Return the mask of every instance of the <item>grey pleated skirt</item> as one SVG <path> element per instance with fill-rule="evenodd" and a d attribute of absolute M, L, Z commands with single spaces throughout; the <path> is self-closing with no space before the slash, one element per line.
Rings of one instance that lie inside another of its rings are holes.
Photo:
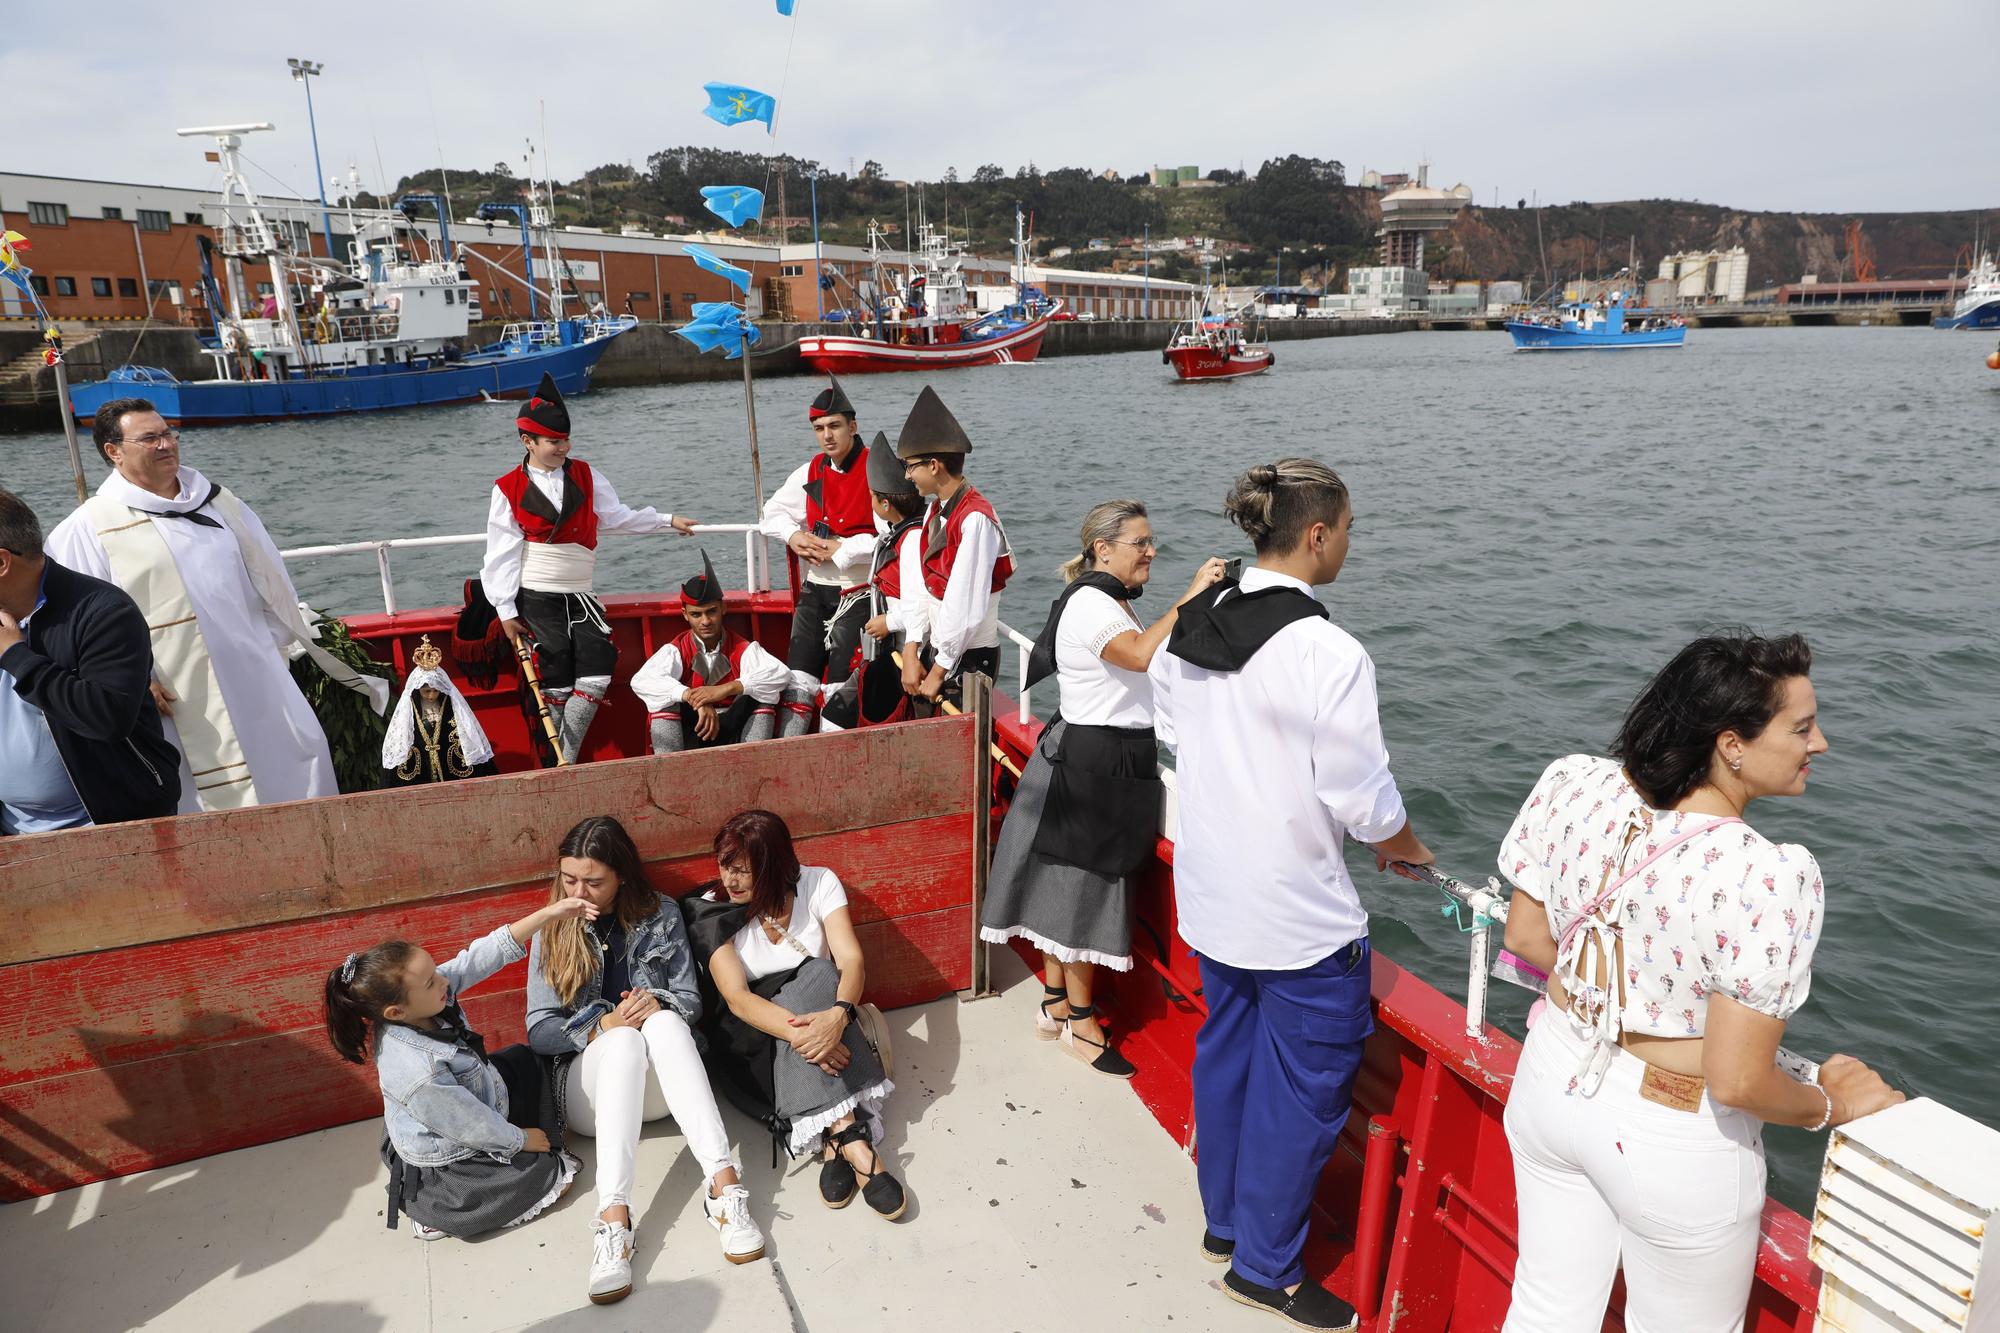
<path fill-rule="evenodd" d="M 1127 877 L 1110 877 L 1082 867 L 1056 862 L 1034 851 L 1037 831 L 1043 818 L 1054 770 L 1046 754 L 1055 752 L 1067 723 L 1059 720 L 1043 732 L 1017 786 L 994 854 L 980 920 L 980 938 L 997 944 L 1020 937 L 1062 962 L 1087 962 L 1126 972 L 1131 966 L 1131 899 Z"/>
<path fill-rule="evenodd" d="M 814 1148 L 821 1133 L 851 1112 L 864 1116 L 880 1139 L 880 1107 L 893 1089 L 874 1050 L 856 1026 L 850 1025 L 843 1038 L 852 1058 L 839 1074 L 830 1074 L 803 1059 L 789 1044 L 773 1039 L 775 1110 L 791 1122 L 789 1149 L 796 1155 Z M 772 999 L 776 1004 L 795 1014 L 815 1013 L 832 1007 L 838 995 L 839 973 L 830 959 L 809 959 Z"/>

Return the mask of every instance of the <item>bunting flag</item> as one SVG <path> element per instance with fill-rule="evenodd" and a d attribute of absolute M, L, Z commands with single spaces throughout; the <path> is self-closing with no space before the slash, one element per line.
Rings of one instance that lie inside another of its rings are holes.
<path fill-rule="evenodd" d="M 700 268 L 727 279 L 739 289 L 747 294 L 750 278 L 749 271 L 722 260 L 701 246 L 688 244 L 681 248 Z"/>
<path fill-rule="evenodd" d="M 32 248 L 26 238 L 18 232 L 6 230 L 0 232 L 0 277 L 5 279 L 23 294 L 45 327 L 50 324 L 50 317 L 32 283 L 32 271 L 21 262 L 20 253 Z M 45 364 L 53 364 L 45 352 Z"/>
<path fill-rule="evenodd" d="M 753 345 L 761 339 L 761 330 L 743 320 L 741 311 L 732 302 L 696 303 L 693 310 L 695 317 L 690 323 L 673 331 L 697 347 L 698 351 L 705 353 L 720 347 L 729 347 L 724 359 L 739 359 L 749 345 Z"/>
<path fill-rule="evenodd" d="M 746 186 L 706 186 L 701 188 L 705 208 L 735 227 L 740 228 L 745 222 L 760 219 L 764 200 L 762 191 Z"/>
<path fill-rule="evenodd" d="M 703 86 L 711 101 L 702 113 L 726 126 L 757 120 L 767 124 L 767 133 L 773 132 L 776 100 L 770 95 L 742 86 L 711 82 Z"/>
<path fill-rule="evenodd" d="M 0 231 L 0 269 L 12 270 L 21 266 L 16 251 L 25 251 L 32 248 L 26 237 L 20 233 L 10 230 Z"/>

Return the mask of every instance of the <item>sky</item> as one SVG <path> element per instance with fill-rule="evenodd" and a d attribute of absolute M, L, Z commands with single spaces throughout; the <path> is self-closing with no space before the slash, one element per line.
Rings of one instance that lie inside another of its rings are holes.
<path fill-rule="evenodd" d="M 325 65 L 311 88 L 326 174 L 358 168 L 364 190 L 426 167 L 520 166 L 529 140 L 545 146 L 556 179 L 682 144 L 796 153 L 841 170 L 875 158 L 892 178 L 932 178 L 984 164 L 1109 167 L 1129 175 L 1156 165 L 1247 168 L 1288 152 L 1343 161 L 1349 170 L 1409 171 L 1428 158 L 1432 185 L 1468 184 L 1481 204 L 1672 197 L 1758 210 L 1849 212 L 1987 209 L 2000 204 L 1990 143 L 1990 60 L 2000 41 L 1996 0 L 1916 0 L 1897 6 L 1842 0 L 1600 4 L 1568 0 L 1434 0 L 1425 6 L 1317 0 L 797 0 L 795 19 L 780 18 L 773 0 L 498 0 L 426 10 L 271 3 L 253 8 L 207 0 L 93 0 L 87 26 L 67 4 L 14 7 L 0 33 L 0 170 L 195 187 L 216 182 L 201 141 L 175 138 L 176 128 L 269 120 L 278 129 L 245 142 L 259 190 L 311 195 L 315 177 L 304 92 L 285 66 L 292 55 Z M 739 83 L 780 95 L 778 134 L 703 119 L 701 83 Z M 388 32 L 397 13 L 413 16 L 405 34 Z"/>

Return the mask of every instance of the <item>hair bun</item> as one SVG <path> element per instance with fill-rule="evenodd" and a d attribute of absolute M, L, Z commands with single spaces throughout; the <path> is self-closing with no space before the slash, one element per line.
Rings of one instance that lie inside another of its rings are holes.
<path fill-rule="evenodd" d="M 1245 473 L 1245 480 L 1255 486 L 1262 488 L 1274 488 L 1279 482 L 1279 472 L 1275 465 L 1264 464 L 1254 466 Z"/>

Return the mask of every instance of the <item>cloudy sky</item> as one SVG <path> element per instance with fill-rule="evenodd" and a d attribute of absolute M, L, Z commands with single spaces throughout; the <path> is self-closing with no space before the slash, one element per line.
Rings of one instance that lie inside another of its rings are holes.
<path fill-rule="evenodd" d="M 288 55 L 324 62 L 314 95 L 327 173 L 358 166 L 365 189 L 426 166 L 520 162 L 526 140 L 544 136 L 557 178 L 688 142 L 755 150 L 773 144 L 756 126 L 725 129 L 701 117 L 703 81 L 728 80 L 782 94 L 777 146 L 841 169 L 874 157 L 895 177 L 933 176 L 987 162 L 1143 170 L 1156 163 L 1238 167 L 1291 151 L 1394 172 L 1430 159 L 1433 184 L 1469 183 L 1480 202 L 1678 197 L 1750 208 L 1842 212 L 2000 207 L 1990 139 L 1990 60 L 2000 41 L 1996 0 L 1756 0 L 1605 4 L 1566 0 L 1436 0 L 1422 7 L 1320 0 L 798 0 L 796 21 L 781 20 L 772 0 L 501 0 L 437 7 L 94 0 L 86 26 L 75 3 L 14 6 L 0 35 L 0 78 L 8 127 L 0 169 L 196 187 L 213 182 L 200 144 L 174 138 L 176 127 L 266 119 L 279 128 L 248 143 L 261 188 L 313 192 L 305 98 L 285 67 Z"/>

